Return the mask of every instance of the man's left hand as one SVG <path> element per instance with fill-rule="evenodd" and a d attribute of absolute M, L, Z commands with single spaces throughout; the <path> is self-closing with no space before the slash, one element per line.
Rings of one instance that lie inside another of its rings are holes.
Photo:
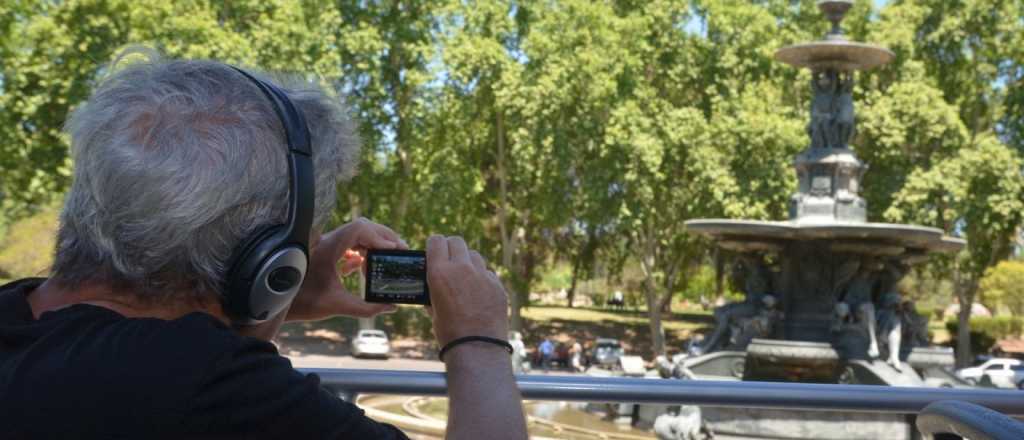
<path fill-rule="evenodd" d="M 325 319 L 337 315 L 343 315 L 363 318 L 396 311 L 396 306 L 389 304 L 368 303 L 360 297 L 349 292 L 341 282 L 341 277 L 349 275 L 362 268 L 366 251 L 370 249 L 409 249 L 404 241 L 392 230 L 385 226 L 360 218 L 324 235 L 310 252 L 309 266 L 305 281 L 287 313 L 286 321 L 305 321 Z"/>

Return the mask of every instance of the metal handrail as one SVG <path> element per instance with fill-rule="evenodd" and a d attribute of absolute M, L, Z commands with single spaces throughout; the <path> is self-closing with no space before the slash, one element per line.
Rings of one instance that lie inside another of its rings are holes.
<path fill-rule="evenodd" d="M 540 400 L 680 404 L 726 407 L 883 413 L 916 414 L 931 403 L 944 400 L 956 400 L 974 403 L 1008 415 L 1024 416 L 1024 392 L 1005 390 L 899 387 L 886 386 L 691 380 L 545 375 L 518 375 L 517 382 L 524 399 Z M 343 369 L 304 369 L 300 371 L 319 375 L 324 386 L 337 392 L 350 395 L 367 393 L 442 396 L 446 394 L 445 373 L 434 372 Z"/>
<path fill-rule="evenodd" d="M 960 401 L 941 401 L 929 405 L 921 411 L 916 420 L 917 429 L 929 440 L 940 434 L 952 434 L 956 436 L 973 440 L 1018 440 L 1024 438 L 1024 424 L 1011 418 L 987 408 Z"/>

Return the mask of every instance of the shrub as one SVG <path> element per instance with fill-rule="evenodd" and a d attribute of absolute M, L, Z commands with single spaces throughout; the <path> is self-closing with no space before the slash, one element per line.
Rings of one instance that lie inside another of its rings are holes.
<path fill-rule="evenodd" d="M 37 276 L 47 276 L 52 260 L 56 235 L 58 210 L 56 206 L 50 206 L 31 216 L 20 220 L 12 224 L 7 230 L 6 236 L 0 241 L 0 279 L 14 279 Z"/>
<path fill-rule="evenodd" d="M 1024 318 L 1004 316 L 997 317 L 976 317 L 970 319 L 970 334 L 972 351 L 976 353 L 988 353 L 997 340 L 1008 338 L 1019 338 L 1024 330 Z M 946 322 L 946 327 L 950 334 L 952 344 L 956 347 L 957 340 L 958 324 L 957 320 L 953 319 Z"/>
<path fill-rule="evenodd" d="M 994 267 L 987 270 L 980 283 L 980 301 L 993 312 L 1000 310 L 1008 311 L 1014 314 L 1024 314 L 1024 262 L 1010 260 L 1001 262 Z"/>

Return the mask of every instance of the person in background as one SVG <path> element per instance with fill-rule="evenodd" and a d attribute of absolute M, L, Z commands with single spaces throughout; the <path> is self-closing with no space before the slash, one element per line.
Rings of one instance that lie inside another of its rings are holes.
<path fill-rule="evenodd" d="M 511 331 L 509 341 L 513 349 L 511 357 L 514 375 L 523 373 L 523 363 L 526 356 L 526 351 L 524 342 L 523 342 L 521 333 L 517 331 Z"/>
<path fill-rule="evenodd" d="M 572 343 L 571 347 L 569 351 L 571 362 L 571 366 L 574 372 L 583 372 L 585 368 L 584 368 L 582 360 L 583 358 L 583 347 L 578 341 L 574 339 Z"/>
<path fill-rule="evenodd" d="M 537 349 L 540 354 L 541 360 L 541 366 L 544 371 L 547 372 L 550 366 L 554 353 L 554 345 L 549 338 L 544 338 Z"/>

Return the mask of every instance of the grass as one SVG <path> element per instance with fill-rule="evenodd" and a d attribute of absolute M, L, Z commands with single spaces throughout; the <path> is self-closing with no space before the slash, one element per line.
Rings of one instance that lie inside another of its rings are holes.
<path fill-rule="evenodd" d="M 523 309 L 523 317 L 532 321 L 554 320 L 581 321 L 615 323 L 626 325 L 640 325 L 647 326 L 649 321 L 646 312 L 632 311 L 618 311 L 609 309 L 587 308 L 573 308 L 553 306 L 532 306 Z M 692 313 L 676 313 L 663 317 L 663 325 L 666 331 L 691 331 L 705 326 L 711 318 L 710 312 L 694 312 Z"/>
<path fill-rule="evenodd" d="M 594 308 L 573 308 L 554 306 L 533 306 L 523 309 L 524 327 L 523 336 L 528 347 L 536 347 L 543 338 L 551 338 L 565 342 L 571 340 L 579 341 L 585 346 L 599 337 L 615 338 L 621 341 L 629 354 L 641 355 L 649 360 L 653 355 L 651 344 L 649 321 L 645 312 Z M 666 338 L 666 345 L 670 353 L 680 351 L 685 341 L 695 333 L 709 331 L 713 323 L 712 314 L 705 312 L 686 312 L 666 314 L 662 322 Z"/>
<path fill-rule="evenodd" d="M 932 343 L 937 345 L 946 344 L 951 341 L 951 336 L 945 326 L 945 322 L 940 320 L 931 319 L 929 322 L 928 328 L 932 339 Z"/>

